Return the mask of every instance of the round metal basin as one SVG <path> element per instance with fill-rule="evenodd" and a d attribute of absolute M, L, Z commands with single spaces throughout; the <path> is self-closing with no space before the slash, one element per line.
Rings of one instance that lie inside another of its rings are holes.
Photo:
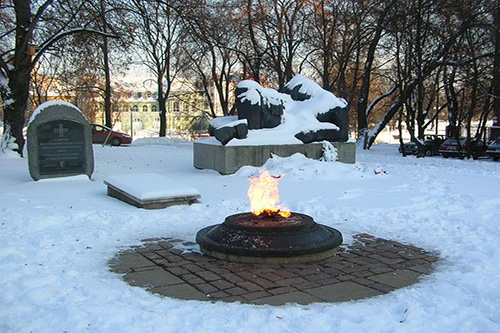
<path fill-rule="evenodd" d="M 321 260 L 331 256 L 342 243 L 342 235 L 338 230 L 315 222 L 309 215 L 294 213 L 288 218 L 277 216 L 256 216 L 251 213 L 242 213 L 226 217 L 224 223 L 203 228 L 197 233 L 196 241 L 200 246 L 201 251 L 207 255 L 221 259 L 230 261 L 252 263 L 297 263 Z"/>

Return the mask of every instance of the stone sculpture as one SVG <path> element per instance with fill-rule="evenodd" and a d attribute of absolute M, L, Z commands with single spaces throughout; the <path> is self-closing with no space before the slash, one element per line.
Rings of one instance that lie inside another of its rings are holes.
<path fill-rule="evenodd" d="M 247 80 L 240 82 L 236 89 L 236 107 L 238 116 L 216 118 L 211 124 L 209 133 L 225 146 L 233 139 L 244 139 L 249 130 L 270 129 L 279 127 L 286 128 L 299 140 L 303 143 L 308 143 L 327 140 L 333 142 L 346 142 L 348 138 L 348 106 L 345 100 L 337 98 L 331 93 L 321 88 L 317 84 L 301 75 L 297 75 L 279 92 L 273 89 L 265 88 L 253 81 Z"/>

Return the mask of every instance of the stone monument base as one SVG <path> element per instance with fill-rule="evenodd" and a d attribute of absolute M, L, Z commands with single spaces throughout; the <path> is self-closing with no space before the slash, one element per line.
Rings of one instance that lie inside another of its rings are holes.
<path fill-rule="evenodd" d="M 254 146 L 223 146 L 220 144 L 208 142 L 202 142 L 205 140 L 201 139 L 194 142 L 194 167 L 198 169 L 210 169 L 215 170 L 224 175 L 236 173 L 241 167 L 246 165 L 259 167 L 263 165 L 273 154 L 282 157 L 287 157 L 296 153 L 300 153 L 309 158 L 318 159 L 323 155 L 323 143 L 262 145 Z M 332 144 L 337 150 L 337 157 L 340 162 L 351 164 L 355 163 L 356 146 L 355 142 L 332 142 Z"/>

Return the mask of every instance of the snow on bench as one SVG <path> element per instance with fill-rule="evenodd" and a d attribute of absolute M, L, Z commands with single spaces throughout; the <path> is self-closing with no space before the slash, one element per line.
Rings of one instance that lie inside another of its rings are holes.
<path fill-rule="evenodd" d="M 139 208 L 150 209 L 159 209 L 173 205 L 196 203 L 201 196 L 198 190 L 189 186 L 160 175 L 152 173 L 144 173 L 142 174 L 135 174 L 112 176 L 107 177 L 103 182 L 107 187 L 107 195 L 113 197 Z"/>

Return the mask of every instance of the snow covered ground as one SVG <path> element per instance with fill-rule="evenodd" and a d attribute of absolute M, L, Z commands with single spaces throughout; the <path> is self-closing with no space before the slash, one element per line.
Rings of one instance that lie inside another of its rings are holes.
<path fill-rule="evenodd" d="M 36 181 L 30 178 L 26 160 L 11 154 L 0 154 L 0 332 L 341 332 L 500 332 L 500 164 L 487 160 L 475 161 L 433 158 L 399 157 L 396 146 L 380 145 L 358 153 L 358 162 L 354 165 L 308 160 L 300 155 L 269 160 L 266 166 L 273 174 L 286 173 L 280 184 L 282 203 L 292 210 L 313 216 L 316 221 L 339 229 L 348 243 L 354 234 L 364 233 L 415 245 L 434 252 L 441 258 L 434 273 L 424 278 L 422 282 L 386 295 L 360 301 L 341 303 L 320 303 L 304 306 L 291 304 L 279 307 L 177 300 L 153 295 L 143 289 L 129 286 L 108 269 L 108 261 L 119 251 L 150 237 L 174 237 L 192 241 L 200 228 L 223 221 L 226 215 L 250 210 L 246 194 L 249 184 L 247 177 L 258 174 L 258 168 L 244 167 L 236 175 L 222 176 L 213 171 L 192 168 L 192 143 L 177 139 L 140 139 L 128 147 L 105 147 L 94 145 L 96 168 L 91 182 L 84 176 Z M 164 175 L 198 189 L 202 197 L 199 204 L 149 211 L 135 208 L 108 196 L 102 180 L 109 176 L 151 172 Z"/>

